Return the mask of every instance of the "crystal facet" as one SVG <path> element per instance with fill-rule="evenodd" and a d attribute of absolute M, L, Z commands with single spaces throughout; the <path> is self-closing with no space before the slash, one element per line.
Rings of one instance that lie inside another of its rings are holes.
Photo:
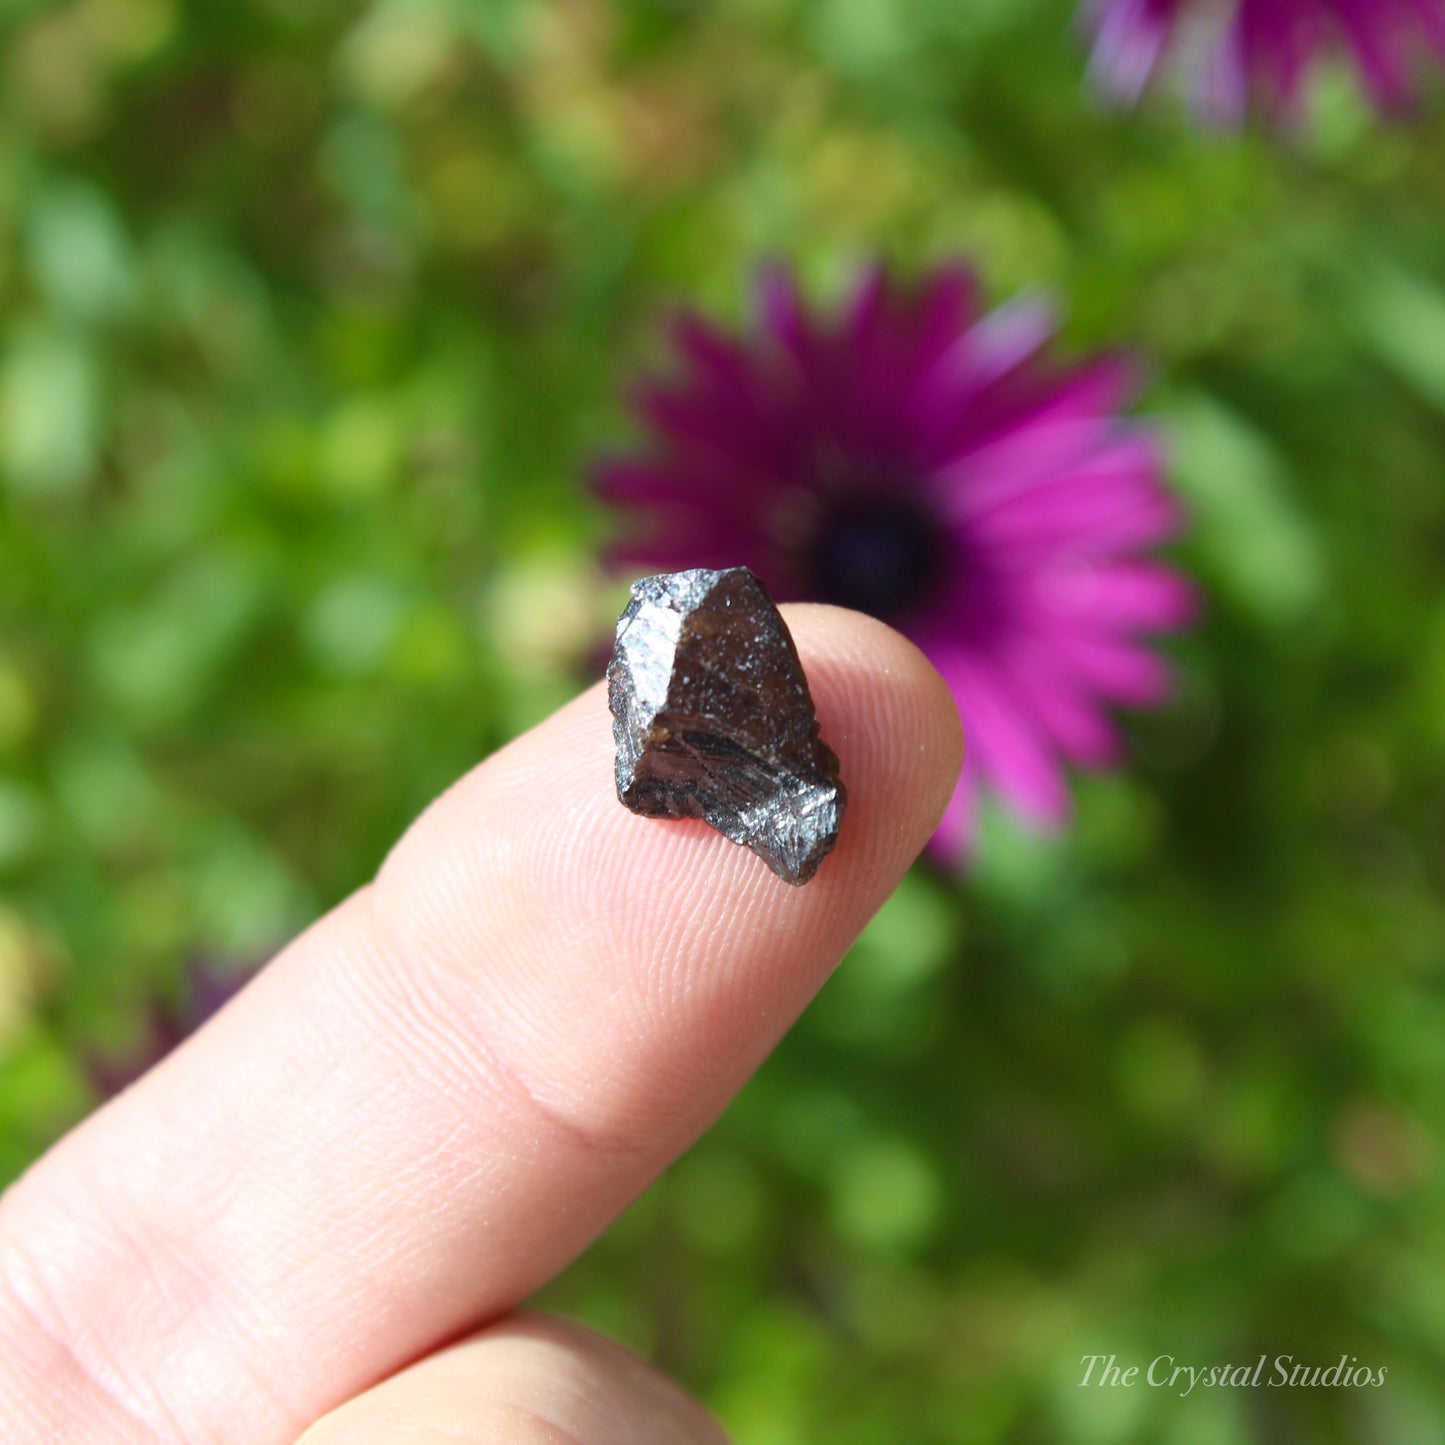
<path fill-rule="evenodd" d="M 750 570 L 741 567 L 720 571 L 692 570 L 645 578 L 631 584 L 631 600 L 618 621 L 615 654 L 607 672 L 617 748 L 616 779 L 619 798 L 630 810 L 650 817 L 701 817 L 729 839 L 752 849 L 787 883 L 806 884 L 835 844 L 846 798 L 835 753 L 821 741 L 812 698 L 791 635 L 767 591 Z"/>

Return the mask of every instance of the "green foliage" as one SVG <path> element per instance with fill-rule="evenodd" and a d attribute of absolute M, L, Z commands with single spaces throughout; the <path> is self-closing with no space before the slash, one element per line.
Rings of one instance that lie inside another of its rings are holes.
<path fill-rule="evenodd" d="M 1419 1441 L 1445 1437 L 1445 1179 L 1437 1131 L 1445 1100 L 1445 594 L 1445 149 L 1441 106 L 1394 130 L 1373 124 L 1343 83 L 1324 86 L 1311 139 L 1199 134 L 1167 100 L 1118 116 L 1089 96 L 1069 0 L 383 1 L 180 6 L 172 0 L 39 0 L 5 7 L 0 180 L 0 1171 L 11 1176 L 91 1102 L 81 1061 L 128 1044 L 195 954 L 249 962 L 369 874 L 406 820 L 450 779 L 576 688 L 620 598 L 592 569 L 603 523 L 581 490 L 586 457 L 624 434 L 624 374 L 655 356 L 653 318 L 677 298 L 732 316 L 761 254 L 791 257 L 821 292 L 874 251 L 905 267 L 965 251 L 999 298 L 1040 285 L 1062 296 L 1072 347 L 1139 346 L 1197 524 L 1183 554 L 1211 597 L 1204 625 L 1181 646 L 1178 704 L 1136 724 L 1130 770 L 1081 782 L 1072 830 L 1044 841 L 992 817 L 977 870 L 960 882 L 919 869 L 733 1111 L 548 1297 L 655 1353 L 751 1442 Z M 1384 1390 L 1278 1392 L 1079 1389 L 1082 1355 L 1211 1363 L 1282 1353 L 1390 1367 Z"/>

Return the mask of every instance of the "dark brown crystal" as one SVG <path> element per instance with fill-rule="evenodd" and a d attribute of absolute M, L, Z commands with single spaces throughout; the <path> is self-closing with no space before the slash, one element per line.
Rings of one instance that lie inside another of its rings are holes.
<path fill-rule="evenodd" d="M 696 570 L 649 577 L 633 583 L 631 600 L 618 621 L 615 654 L 607 672 L 617 748 L 616 779 L 619 798 L 633 812 L 656 817 L 700 817 L 733 841 L 753 849 L 785 882 L 806 884 L 835 844 L 846 798 L 835 753 L 821 741 L 812 698 L 788 628 L 761 582 L 745 567 L 720 571 Z"/>

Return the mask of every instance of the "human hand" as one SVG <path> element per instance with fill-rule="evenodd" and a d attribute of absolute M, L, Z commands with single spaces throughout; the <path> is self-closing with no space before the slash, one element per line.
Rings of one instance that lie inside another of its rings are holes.
<path fill-rule="evenodd" d="M 850 799 L 838 846 L 809 886 L 795 890 L 699 822 L 659 823 L 625 812 L 613 792 L 610 717 L 597 686 L 475 769 L 422 815 L 369 884 L 304 933 L 204 1029 L 62 1141 L 0 1200 L 0 1429 L 6 1442 L 328 1442 L 409 1439 L 492 1442 L 700 1442 L 722 1438 L 709 1418 L 639 1360 L 576 1326 L 512 1311 L 578 1253 L 705 1128 L 780 1038 L 928 839 L 951 793 L 961 760 L 957 717 L 948 691 L 919 652 L 880 623 L 831 607 L 785 609 L 817 703 L 823 736 L 840 756 Z"/>

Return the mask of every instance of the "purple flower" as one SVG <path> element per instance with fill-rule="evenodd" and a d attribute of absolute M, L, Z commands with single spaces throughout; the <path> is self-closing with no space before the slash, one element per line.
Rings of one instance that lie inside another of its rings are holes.
<path fill-rule="evenodd" d="M 241 967 L 224 965 L 206 957 L 199 957 L 186 963 L 180 999 L 155 997 L 148 1007 L 140 1035 L 124 1053 L 88 1052 L 82 1059 L 82 1067 L 95 1092 L 104 1100 L 119 1093 L 141 1077 L 229 1002 L 258 970 L 258 964 Z"/>
<path fill-rule="evenodd" d="M 1322 55 L 1339 47 L 1348 52 L 1371 98 L 1382 112 L 1399 112 L 1411 104 L 1414 78 L 1423 51 L 1445 60 L 1445 0 L 1085 0 L 1084 21 L 1095 36 L 1094 70 L 1107 90 L 1131 104 L 1167 62 L 1179 60 L 1198 108 L 1212 121 L 1236 124 L 1244 118 L 1252 94 L 1279 117 L 1297 115 L 1311 68 Z"/>
<path fill-rule="evenodd" d="M 906 290 L 871 269 L 835 319 L 809 314 L 785 270 L 772 270 L 761 279 L 759 319 L 751 334 L 737 339 L 686 313 L 671 330 L 681 367 L 673 381 L 643 386 L 638 404 L 651 436 L 643 452 L 599 465 L 594 485 L 632 524 L 611 559 L 634 572 L 747 564 L 783 599 L 823 600 L 869 612 L 911 636 L 955 692 L 969 744 L 964 776 L 934 843 L 936 851 L 955 861 L 970 847 L 979 788 L 995 789 L 1028 821 L 1058 825 L 1069 813 L 1063 762 L 1101 768 L 1117 760 L 1121 742 L 1107 708 L 1156 704 L 1168 690 L 1168 670 L 1140 636 L 1182 626 L 1192 614 L 1192 591 L 1174 572 L 1141 555 L 1180 526 L 1180 509 L 1162 484 L 1159 449 L 1152 435 L 1117 414 L 1132 388 L 1132 368 L 1118 356 L 1064 369 L 1047 355 L 1056 327 L 1047 307 L 1029 300 L 984 315 L 974 276 L 953 265 Z"/>

